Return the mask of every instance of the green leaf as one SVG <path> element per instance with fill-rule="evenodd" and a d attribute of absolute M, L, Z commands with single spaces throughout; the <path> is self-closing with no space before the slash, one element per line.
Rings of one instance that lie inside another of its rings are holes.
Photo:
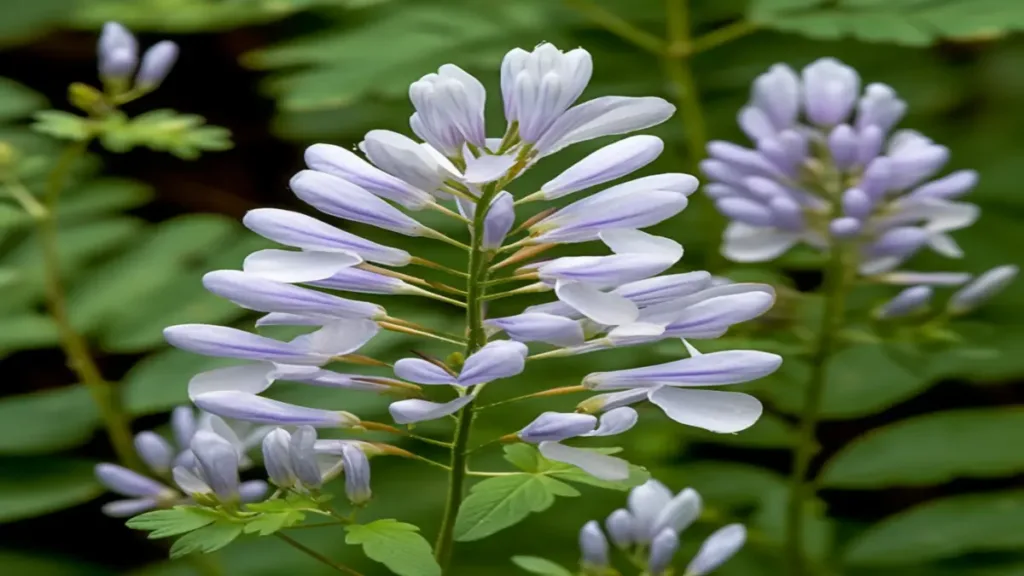
<path fill-rule="evenodd" d="M 998 37 L 1012 31 L 1024 29 L 1024 8 L 1018 3 L 999 0 L 952 0 L 941 2 L 930 2 L 918 0 L 900 0 L 885 2 L 870 0 L 838 3 L 794 0 L 756 0 L 750 6 L 750 18 L 759 24 L 785 31 L 796 32 L 812 38 L 831 40 L 849 36 L 868 42 L 891 42 L 910 45 L 926 45 L 942 39 L 965 39 Z"/>
<path fill-rule="evenodd" d="M 176 559 L 195 552 L 209 553 L 221 549 L 229 544 L 242 534 L 244 524 L 224 519 L 208 525 L 186 534 L 174 542 L 170 551 L 170 558 Z"/>
<path fill-rule="evenodd" d="M 31 128 L 36 131 L 56 138 L 77 141 L 84 141 L 91 137 L 92 131 L 88 119 L 66 112 L 55 110 L 45 110 L 37 112 L 33 115 L 34 121 Z"/>
<path fill-rule="evenodd" d="M 1024 452 L 1018 444 L 1008 440 L 1024 430 L 1024 408 L 988 408 L 944 412 L 923 415 L 874 430 L 848 444 L 827 463 L 822 473 L 821 482 L 827 487 L 864 489 L 891 486 L 917 486 L 943 483 L 958 477 L 982 477 L 1007 476 L 1024 471 Z"/>
<path fill-rule="evenodd" d="M 90 439 L 99 423 L 99 414 L 87 388 L 81 384 L 62 388 L 29 394 L 0 397 L 0 454 L 28 454 L 58 451 L 80 445 Z"/>
<path fill-rule="evenodd" d="M 802 550 L 807 557 L 816 560 L 824 560 L 830 553 L 834 544 L 836 527 L 835 522 L 827 517 L 824 503 L 815 499 L 804 502 L 802 507 L 803 525 L 804 525 Z M 766 542 L 780 547 L 784 547 L 790 497 L 790 491 L 777 491 L 762 495 L 758 509 L 751 519 L 751 526 L 758 529 Z"/>
<path fill-rule="evenodd" d="M 543 558 L 531 556 L 513 556 L 511 559 L 515 565 L 530 573 L 542 576 L 573 576 L 572 572 L 553 562 Z"/>
<path fill-rule="evenodd" d="M 267 512 L 248 520 L 244 528 L 244 533 L 257 533 L 262 536 L 266 536 L 274 533 L 284 528 L 301 523 L 306 517 L 305 513 L 297 510 L 289 510 L 278 512 Z"/>
<path fill-rule="evenodd" d="M 223 151 L 231 148 L 230 132 L 225 128 L 205 125 L 205 119 L 199 115 L 179 113 L 168 109 L 161 109 L 143 113 L 131 119 L 112 114 L 103 125 L 100 134 L 100 140 L 107 149 L 113 152 L 126 152 L 136 147 L 143 146 L 157 151 L 168 152 L 183 159 L 195 159 L 204 151 Z"/>
<path fill-rule="evenodd" d="M 46 99 L 41 95 L 17 82 L 9 79 L 0 77 L 0 121 L 4 122 L 21 118 L 47 105 Z"/>
<path fill-rule="evenodd" d="M 382 519 L 363 525 L 350 525 L 345 527 L 347 544 L 361 545 L 367 557 L 383 564 L 389 569 L 400 576 L 441 576 L 441 568 L 434 559 L 431 546 L 423 537 L 416 526 L 391 519 Z"/>
<path fill-rule="evenodd" d="M 95 479 L 93 473 L 94 462 L 66 459 L 48 456 L 44 457 L 0 458 L 0 522 L 8 522 L 42 515 L 89 501 L 103 493 L 104 489 Z"/>
<path fill-rule="evenodd" d="M 195 506 L 177 506 L 171 509 L 151 511 L 131 518 L 126 522 L 126 526 L 133 529 L 148 531 L 150 540 L 179 535 L 197 530 L 223 518 L 219 513 Z"/>
<path fill-rule="evenodd" d="M 904 566 L 953 557 L 972 552 L 1017 551 L 1024 547 L 1024 491 L 955 496 L 921 505 L 891 517 L 872 527 L 851 542 L 845 551 L 844 560 L 850 564 L 870 566 Z"/>
<path fill-rule="evenodd" d="M 921 370 L 912 368 L 926 359 L 915 351 L 891 344 L 863 344 L 843 349 L 829 359 L 821 417 L 828 419 L 850 419 L 874 414 L 913 397 L 927 389 L 933 383 Z M 755 383 L 757 391 L 768 396 L 775 407 L 788 413 L 799 414 L 803 406 L 804 391 L 810 379 L 810 365 L 803 361 L 787 359 L 779 373 Z"/>
<path fill-rule="evenodd" d="M 52 347 L 59 343 L 59 331 L 56 324 L 50 316 L 40 312 L 26 311 L 8 316 L 0 317 L 0 351 L 8 352 L 21 350 Z"/>
<path fill-rule="evenodd" d="M 58 208 L 58 215 L 62 223 L 83 220 L 138 207 L 153 199 L 153 189 L 141 181 L 118 178 L 98 178 L 74 187 L 64 194 Z"/>
<path fill-rule="evenodd" d="M 456 541 L 470 541 L 482 539 L 521 521 L 531 513 L 541 512 L 551 506 L 555 500 L 555 495 L 541 476 L 526 474 L 517 474 L 509 476 L 501 476 L 487 479 L 474 485 L 460 508 L 454 531 Z"/>
<path fill-rule="evenodd" d="M 504 458 L 518 468 L 526 472 L 536 473 L 540 471 L 543 458 L 534 446 L 524 443 L 516 443 L 503 446 Z"/>
<path fill-rule="evenodd" d="M 352 4 L 358 7 L 374 0 L 246 0 L 242 2 L 212 2 L 208 0 L 174 0 L 171 4 L 164 0 L 90 0 L 79 5 L 74 16 L 76 24 L 87 29 L 97 28 L 107 21 L 117 21 L 136 31 L 154 31 L 179 33 L 218 30 L 229 30 L 282 19 L 304 10 L 322 5 L 333 6 Z"/>
<path fill-rule="evenodd" d="M 0 18 L 0 44 L 5 45 L 29 39 L 64 21 L 68 13 L 74 6 L 76 0 L 23 0 L 16 3 L 11 2 L 5 4 L 3 18 Z"/>

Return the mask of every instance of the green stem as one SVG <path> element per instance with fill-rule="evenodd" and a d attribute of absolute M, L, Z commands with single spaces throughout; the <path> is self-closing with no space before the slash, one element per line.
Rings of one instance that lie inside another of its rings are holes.
<path fill-rule="evenodd" d="M 639 28 L 612 12 L 600 6 L 591 0 L 566 0 L 568 4 L 574 7 L 591 20 L 616 35 L 640 48 L 657 55 L 664 54 L 664 42 L 656 36 Z"/>
<path fill-rule="evenodd" d="M 315 559 L 325 565 L 330 567 L 336 571 L 353 576 L 363 576 L 362 574 L 348 567 L 333 561 L 312 549 L 302 544 L 296 540 L 280 532 L 275 532 L 276 536 L 291 546 Z"/>
<path fill-rule="evenodd" d="M 141 470 L 142 466 L 134 449 L 132 435 L 128 419 L 121 409 L 119 397 L 114 387 L 104 379 L 88 348 L 86 341 L 73 327 L 68 313 L 66 297 L 61 276 L 57 213 L 57 209 L 61 192 L 74 165 L 86 151 L 88 140 L 72 144 L 66 148 L 49 177 L 43 203 L 48 217 L 37 220 L 38 234 L 41 242 L 46 296 L 50 313 L 58 327 L 62 347 L 67 357 L 69 365 L 89 391 L 99 410 L 103 424 L 119 461 L 126 466 Z"/>
<path fill-rule="evenodd" d="M 483 301 L 486 291 L 485 283 L 487 272 L 488 256 L 482 247 L 485 219 L 492 199 L 500 188 L 489 185 L 478 202 L 473 224 L 466 288 L 466 310 L 467 340 L 465 351 L 466 358 L 487 342 L 483 324 Z M 447 571 L 451 559 L 454 540 L 454 527 L 463 497 L 468 458 L 468 449 L 474 412 L 471 404 L 459 411 L 456 417 L 457 423 L 451 450 L 448 491 L 440 529 L 435 546 L 435 556 L 443 571 Z"/>
<path fill-rule="evenodd" d="M 705 117 L 689 57 L 695 52 L 694 41 L 691 34 L 690 9 L 688 0 L 666 0 L 666 24 L 668 47 L 664 55 L 664 62 L 667 78 L 672 87 L 676 103 L 679 109 L 679 116 L 693 173 L 698 173 L 700 160 L 704 157 L 708 139 Z M 718 246 L 721 227 L 721 218 L 709 200 L 703 199 L 698 203 L 699 219 L 705 229 L 707 247 Z M 710 270 L 718 267 L 718 250 L 711 249 L 706 251 L 708 260 L 705 267 Z"/>
<path fill-rule="evenodd" d="M 803 576 L 806 572 L 802 543 L 804 535 L 803 508 L 809 491 L 813 489 L 807 478 L 811 462 L 816 450 L 816 430 L 820 417 L 827 377 L 827 364 L 844 322 L 846 293 L 850 283 L 850 268 L 846 262 L 846 253 L 842 246 L 834 246 L 830 263 L 825 273 L 825 303 L 813 356 L 811 378 L 805 393 L 804 403 L 800 415 L 798 438 L 794 451 L 794 461 L 791 478 L 791 490 L 786 523 L 786 554 L 791 576 Z"/>
<path fill-rule="evenodd" d="M 693 40 L 690 46 L 690 53 L 691 55 L 700 53 L 740 38 L 755 32 L 758 28 L 755 23 L 745 20 L 740 20 L 712 31 Z"/>

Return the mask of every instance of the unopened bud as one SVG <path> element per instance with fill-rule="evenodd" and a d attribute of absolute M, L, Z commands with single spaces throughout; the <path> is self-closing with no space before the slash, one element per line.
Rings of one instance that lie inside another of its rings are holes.
<path fill-rule="evenodd" d="M 151 90 L 160 85 L 170 72 L 178 57 L 179 49 L 176 43 L 164 40 L 153 45 L 144 54 L 135 80 L 138 88 L 144 90 Z"/>
<path fill-rule="evenodd" d="M 579 544 L 581 551 L 581 563 L 585 568 L 603 568 L 609 566 L 609 550 L 608 543 L 597 521 L 592 520 L 583 526 L 579 535 Z"/>
<path fill-rule="evenodd" d="M 68 89 L 68 99 L 71 104 L 77 108 L 86 112 L 91 112 L 97 109 L 103 102 L 103 94 L 95 88 L 86 84 L 77 82 L 70 85 Z"/>

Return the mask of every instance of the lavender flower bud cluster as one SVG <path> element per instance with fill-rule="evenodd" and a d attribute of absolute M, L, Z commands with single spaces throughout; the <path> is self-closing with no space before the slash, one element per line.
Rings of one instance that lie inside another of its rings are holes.
<path fill-rule="evenodd" d="M 140 64 L 138 41 L 128 29 L 116 22 L 108 22 L 104 26 L 97 46 L 99 75 L 103 81 L 126 89 L 129 80 L 134 73 L 134 85 L 136 90 L 146 92 L 157 88 L 167 76 L 177 60 L 179 49 L 176 43 L 167 40 L 156 43 L 143 53 Z"/>
<path fill-rule="evenodd" d="M 703 190 L 731 222 L 725 232 L 722 253 L 737 262 L 772 261 L 800 242 L 825 250 L 848 249 L 860 274 L 880 282 L 919 285 L 876 311 L 878 318 L 897 318 L 921 310 L 932 299 L 928 285 L 958 285 L 971 278 L 967 274 L 902 272 L 895 269 L 926 247 L 946 257 L 959 258 L 964 254 L 950 233 L 974 224 L 980 212 L 976 205 L 958 201 L 977 184 L 977 173 L 968 169 L 935 178 L 949 158 L 949 149 L 912 130 L 893 130 L 908 108 L 890 86 L 872 82 L 861 92 L 861 79 L 854 69 L 832 58 L 821 58 L 798 73 L 785 64 L 776 64 L 754 81 L 750 103 L 739 114 L 739 125 L 755 144 L 753 149 L 722 141 L 711 142 L 701 168 L 712 181 Z"/>
<path fill-rule="evenodd" d="M 679 262 L 684 250 L 677 242 L 641 231 L 680 213 L 699 184 L 693 176 L 676 172 L 630 179 L 587 195 L 542 217 L 522 218 L 521 205 L 571 196 L 630 175 L 657 158 L 664 145 L 656 136 L 633 136 L 603 147 L 561 173 L 532 194 L 518 195 L 505 189 L 519 176 L 553 153 L 579 142 L 648 128 L 670 118 L 675 108 L 661 98 L 605 96 L 576 105 L 591 76 L 592 61 L 585 49 L 562 51 L 547 43 L 528 51 L 516 49 L 504 56 L 500 87 L 507 123 L 502 138 L 488 138 L 484 122 L 485 90 L 476 78 L 451 63 L 411 84 L 411 128 L 421 141 L 387 130 L 370 130 L 354 152 L 328 143 L 311 146 L 305 156 L 307 167 L 289 183 L 295 195 L 318 211 L 341 220 L 373 226 L 398 235 L 439 241 L 469 251 L 467 270 L 453 273 L 466 281 L 465 291 L 417 277 L 413 268 L 444 268 L 406 250 L 372 241 L 306 215 L 279 209 L 254 209 L 243 218 L 247 228 L 290 249 L 266 249 L 246 257 L 241 270 L 212 271 L 203 278 L 206 289 L 247 309 L 265 314 L 255 325 L 309 326 L 312 331 L 287 342 L 220 325 L 179 325 L 165 329 L 166 340 L 176 347 L 204 355 L 237 359 L 241 364 L 196 375 L 189 384 L 190 398 L 203 410 L 229 418 L 281 426 L 352 429 L 374 425 L 347 411 L 285 404 L 259 395 L 279 380 L 393 396 L 388 411 L 396 424 L 416 424 L 472 410 L 484 385 L 519 375 L 530 361 L 665 340 L 719 338 L 731 325 L 755 318 L 773 306 L 774 290 L 763 284 L 716 284 L 706 271 L 660 275 Z M 604 479 L 623 479 L 629 474 L 625 461 L 564 443 L 572 438 L 616 435 L 633 427 L 638 415 L 629 405 L 650 401 L 679 423 L 733 433 L 751 426 L 761 414 L 761 404 L 750 395 L 692 388 L 733 384 L 757 379 L 779 368 L 781 357 L 763 352 L 735 350 L 702 355 L 687 342 L 692 356 L 682 361 L 586 376 L 583 387 L 604 393 L 583 403 L 580 414 L 545 413 L 512 437 L 537 444 L 546 458 L 572 464 Z M 429 358 L 401 358 L 386 377 L 325 368 L 331 363 L 366 364 L 357 353 L 383 329 L 441 340 L 466 350 L 464 362 L 452 364 Z M 417 295 L 467 309 L 467 341 L 390 315 L 384 306 L 349 297 L 353 294 Z M 272 481 L 279 485 L 313 491 L 324 479 L 313 471 L 307 428 L 294 433 L 274 432 L 263 445 Z M 557 299 L 509 317 L 485 318 L 483 299 L 552 291 Z M 351 449 L 340 453 L 350 499 L 368 498 L 368 469 Z M 470 246 L 424 224 L 416 214 L 429 209 L 468 226 Z M 598 240 L 611 253 L 530 261 L 544 250 Z M 506 292 L 490 287 L 515 282 L 526 284 Z M 529 345 L 549 348 L 531 356 Z"/>
<path fill-rule="evenodd" d="M 113 501 L 103 506 L 104 514 L 114 517 L 129 517 L 149 510 L 188 503 L 197 497 L 209 496 L 224 501 L 252 502 L 261 499 L 267 491 L 267 484 L 260 480 L 243 482 L 239 481 L 239 471 L 253 465 L 245 453 L 260 442 L 267 429 L 253 427 L 245 423 L 229 424 L 220 417 L 201 413 L 198 419 L 191 407 L 181 406 L 172 411 L 171 425 L 174 439 L 173 444 L 155 432 L 145 431 L 136 435 L 134 441 L 137 454 L 151 472 L 148 476 L 116 464 L 104 463 L 96 465 L 95 474 L 102 485 L 127 499 Z"/>
<path fill-rule="evenodd" d="M 631 557 L 637 557 L 639 551 L 646 551 L 645 574 L 660 576 L 670 573 L 673 559 L 680 545 L 680 534 L 696 521 L 702 510 L 702 500 L 697 492 L 688 488 L 675 495 L 665 486 L 655 479 L 631 490 L 628 499 L 628 507 L 614 511 L 605 521 L 605 529 L 614 546 Z M 715 570 L 741 549 L 746 539 L 746 529 L 741 524 L 731 524 L 720 529 L 707 538 L 696 555 L 690 562 L 683 573 L 687 576 L 702 576 Z M 584 575 L 600 576 L 607 573 L 611 565 L 608 540 L 597 521 L 590 521 L 580 531 L 581 567 Z"/>
<path fill-rule="evenodd" d="M 374 446 L 365 442 L 330 440 L 318 440 L 316 429 L 310 426 L 301 426 L 292 433 L 277 427 L 264 437 L 262 448 L 266 471 L 272 483 L 282 490 L 290 490 L 306 493 L 317 493 L 324 483 L 344 473 L 347 497 L 354 504 L 363 504 L 371 498 L 369 461 L 367 452 L 376 453 Z"/>

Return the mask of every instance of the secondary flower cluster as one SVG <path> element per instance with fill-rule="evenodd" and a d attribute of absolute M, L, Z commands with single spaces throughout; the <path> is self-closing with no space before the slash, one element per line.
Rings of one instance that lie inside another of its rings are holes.
<path fill-rule="evenodd" d="M 688 488 L 674 496 L 668 488 L 655 479 L 631 490 L 628 499 L 628 507 L 614 511 L 605 521 L 606 537 L 598 521 L 590 521 L 580 530 L 581 566 L 584 575 L 600 576 L 607 573 L 611 564 L 608 537 L 613 544 L 631 558 L 640 558 L 647 575 L 656 576 L 670 574 L 673 559 L 679 547 L 681 533 L 697 520 L 702 511 L 702 501 L 698 492 Z M 683 573 L 687 576 L 703 576 L 718 568 L 741 549 L 746 539 L 746 528 L 740 524 L 731 524 L 716 531 L 706 539 Z"/>
<path fill-rule="evenodd" d="M 253 465 L 246 453 L 260 442 L 267 429 L 253 427 L 245 423 L 229 424 L 218 416 L 201 413 L 198 420 L 192 407 L 182 406 L 173 410 L 171 422 L 174 444 L 151 430 L 136 434 L 134 442 L 137 453 L 152 476 L 147 476 L 116 464 L 102 463 L 95 467 L 96 478 L 108 489 L 126 498 L 103 505 L 103 513 L 115 517 L 128 517 L 156 508 L 164 508 L 197 500 L 213 498 L 222 502 L 250 502 L 260 500 L 267 491 L 266 481 L 239 481 L 239 470 Z M 178 489 L 169 486 L 172 480 Z"/>
<path fill-rule="evenodd" d="M 969 274 L 947 272 L 927 273 L 896 271 L 899 266 L 926 246 L 946 257 L 959 258 L 964 254 L 949 233 L 972 225 L 980 214 L 976 205 L 957 201 L 974 187 L 978 178 L 973 170 L 962 170 L 932 180 L 949 159 L 949 149 L 912 130 L 893 130 L 908 108 L 890 86 L 872 82 L 861 93 L 861 79 L 854 69 L 832 58 L 822 58 L 805 67 L 799 75 L 786 64 L 776 64 L 754 81 L 750 102 L 739 114 L 739 125 L 755 144 L 754 150 L 721 140 L 708 144 L 709 158 L 701 163 L 703 172 L 714 181 L 703 188 L 723 214 L 732 221 L 724 233 L 723 254 L 734 261 L 751 262 L 773 260 L 801 241 L 824 250 L 850 246 L 860 273 L 878 281 L 913 286 L 877 312 L 882 317 L 895 317 L 923 308 L 932 298 L 932 285 L 959 285 L 971 279 Z M 951 312 L 960 305 L 950 301 Z"/>
<path fill-rule="evenodd" d="M 375 427 L 349 412 L 291 405 L 260 396 L 277 380 L 396 396 L 388 408 L 396 424 L 412 424 L 469 410 L 485 384 L 521 374 L 529 357 L 528 342 L 557 346 L 532 358 L 577 354 L 670 338 L 714 338 L 769 309 L 775 297 L 770 286 L 755 284 L 715 285 L 707 272 L 659 275 L 677 263 L 684 251 L 676 242 L 640 231 L 680 213 L 698 184 L 690 174 L 660 174 L 625 181 L 520 224 L 524 237 L 510 242 L 520 204 L 566 197 L 625 177 L 656 159 L 664 145 L 656 136 L 634 136 L 602 147 L 543 185 L 539 191 L 517 199 L 506 187 L 538 161 L 574 143 L 651 127 L 667 119 L 675 109 L 663 99 L 608 96 L 575 105 L 591 76 L 591 55 L 581 49 L 564 52 L 546 43 L 529 52 L 517 48 L 506 55 L 501 68 L 502 97 L 507 124 L 503 138 L 487 138 L 484 123 L 485 90 L 479 80 L 450 63 L 412 84 L 409 92 L 415 111 L 409 123 L 422 143 L 386 129 L 369 131 L 355 152 L 327 144 L 312 145 L 304 155 L 308 168 L 293 176 L 290 186 L 297 197 L 324 214 L 403 235 L 441 241 L 469 252 L 467 269 L 453 274 L 468 279 L 465 291 L 395 270 L 419 266 L 445 269 L 405 250 L 371 241 L 309 216 L 281 209 L 254 209 L 243 218 L 250 230 L 293 250 L 269 249 L 249 255 L 241 270 L 212 271 L 203 278 L 206 289 L 247 309 L 265 313 L 256 325 L 312 326 L 313 331 L 286 342 L 220 325 L 178 325 L 164 330 L 171 345 L 200 354 L 242 360 L 243 364 L 199 374 L 189 384 L 190 398 L 203 410 L 226 417 L 265 424 L 341 428 Z M 581 412 L 604 412 L 600 419 L 589 414 L 544 414 L 517 435 L 522 441 L 536 442 L 547 458 L 575 464 L 603 478 L 624 478 L 628 472 L 624 461 L 561 443 L 573 437 L 617 434 L 632 427 L 637 413 L 625 405 L 649 400 L 681 423 L 732 433 L 754 424 L 762 409 L 757 400 L 744 394 L 688 389 L 692 386 L 734 384 L 762 377 L 779 367 L 780 357 L 752 350 L 701 354 L 691 347 L 691 357 L 677 362 L 586 376 L 584 387 L 608 392 L 585 402 Z M 443 340 L 468 350 L 465 360 L 447 363 L 431 358 L 405 358 L 394 364 L 392 378 L 324 369 L 330 362 L 368 363 L 357 351 L 383 329 Z M 383 306 L 331 293 L 414 294 L 468 309 L 467 341 L 389 315 Z M 276 458 L 272 473 L 275 483 L 317 485 L 308 450 L 310 431 L 304 430 L 276 433 L 265 448 Z M 558 300 L 509 317 L 484 319 L 481 303 L 487 298 L 553 290 Z M 471 247 L 425 225 L 411 214 L 423 210 L 436 211 L 469 226 Z M 550 248 L 598 240 L 612 253 L 604 256 L 567 256 L 539 262 L 530 259 Z M 494 286 L 516 282 L 528 284 L 495 294 Z M 508 338 L 486 342 L 502 331 Z"/>

